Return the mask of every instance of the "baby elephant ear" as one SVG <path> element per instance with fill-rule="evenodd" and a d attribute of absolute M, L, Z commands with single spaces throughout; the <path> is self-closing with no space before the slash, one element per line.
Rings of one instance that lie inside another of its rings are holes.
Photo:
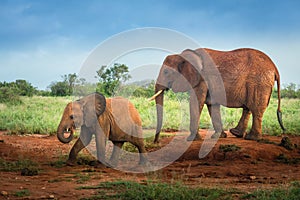
<path fill-rule="evenodd" d="M 98 93 L 94 93 L 87 96 L 82 99 L 83 103 L 83 117 L 84 123 L 87 127 L 91 127 L 92 126 L 96 123 L 99 116 L 105 111 L 106 107 L 106 100 L 104 96 L 102 94 Z"/>
<path fill-rule="evenodd" d="M 95 93 L 94 96 L 95 94 L 95 101 L 94 106 L 95 104 L 95 109 L 97 117 L 98 117 L 105 111 L 106 107 L 106 98 L 104 97 L 105 96 L 99 93 Z"/>

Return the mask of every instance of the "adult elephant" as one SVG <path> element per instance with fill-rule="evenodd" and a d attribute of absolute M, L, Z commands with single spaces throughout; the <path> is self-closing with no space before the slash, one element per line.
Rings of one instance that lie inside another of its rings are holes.
<path fill-rule="evenodd" d="M 67 163 L 69 165 L 75 165 L 77 154 L 86 146 L 90 143 L 93 134 L 95 134 L 98 161 L 102 162 L 104 164 L 115 166 L 118 164 L 118 159 L 122 145 L 126 142 L 130 142 L 138 148 L 140 155 L 140 164 L 144 164 L 146 161 L 146 152 L 143 139 L 141 121 L 139 114 L 132 103 L 122 97 L 118 97 L 106 99 L 101 93 L 93 93 L 76 101 L 68 103 L 64 111 L 59 125 L 57 131 L 57 136 L 60 142 L 65 143 L 69 143 L 73 138 L 73 134 L 76 128 L 81 128 L 80 136 L 71 149 Z M 111 156 L 110 163 L 106 162 L 105 157 L 105 145 L 107 139 L 111 140 L 114 145 L 113 151 Z M 64 134 L 69 131 L 69 136 L 66 138 Z"/>
<path fill-rule="evenodd" d="M 223 129 L 220 112 L 220 105 L 232 108 L 242 108 L 243 112 L 238 125 L 229 131 L 237 137 L 244 137 L 248 122 L 251 112 L 253 118 L 252 127 L 249 133 L 245 135 L 245 139 L 256 140 L 261 137 L 262 127 L 262 117 L 269 103 L 270 98 L 275 81 L 277 81 L 278 101 L 277 115 L 280 126 L 284 131 L 280 108 L 280 77 L 276 66 L 268 56 L 259 50 L 244 48 L 231 51 L 220 51 L 216 50 L 199 48 L 195 50 L 186 49 L 180 54 L 170 55 L 166 57 L 160 70 L 155 86 L 155 95 L 151 98 L 156 100 L 157 116 L 157 125 L 156 134 L 154 142 L 158 142 L 160 132 L 162 127 L 164 91 L 171 89 L 175 92 L 184 92 L 188 91 L 190 94 L 190 134 L 187 139 L 188 141 L 201 139 L 198 130 L 199 119 L 204 104 L 207 105 L 212 121 L 215 132 L 212 137 L 228 137 Z"/>

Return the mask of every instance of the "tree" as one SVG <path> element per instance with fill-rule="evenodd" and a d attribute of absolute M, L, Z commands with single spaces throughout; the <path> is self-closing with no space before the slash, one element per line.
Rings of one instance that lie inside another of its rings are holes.
<path fill-rule="evenodd" d="M 79 82 L 78 77 L 75 72 L 74 74 L 73 72 L 73 74 L 64 75 L 62 76 L 63 80 L 63 83 L 64 81 L 67 85 L 67 90 L 68 90 L 67 92 L 70 96 L 73 92 L 73 88 L 74 88 L 76 83 Z"/>
<path fill-rule="evenodd" d="M 54 82 L 49 86 L 51 91 L 51 95 L 56 96 L 68 96 L 73 94 L 73 88 L 74 88 L 76 83 L 79 82 L 78 77 L 75 72 L 74 74 L 70 74 L 61 76 L 61 77 L 63 80 L 64 81 Z"/>
<path fill-rule="evenodd" d="M 85 96 L 93 92 L 95 92 L 96 84 L 87 82 L 86 79 L 82 78 L 78 79 L 77 79 L 74 85 L 73 92 L 74 95 L 79 96 Z"/>
<path fill-rule="evenodd" d="M 282 87 L 281 92 L 281 98 L 300 98 L 300 85 L 297 86 L 295 83 L 290 83 Z M 277 98 L 277 87 L 274 91 L 273 89 L 272 97 Z"/>
<path fill-rule="evenodd" d="M 16 88 L 5 86 L 1 86 L 0 89 L 0 103 L 17 104 L 22 103 L 21 98 L 20 100 L 20 95 L 18 94 L 18 90 Z"/>
<path fill-rule="evenodd" d="M 51 91 L 51 95 L 54 96 L 66 96 L 70 95 L 69 92 L 69 84 L 68 86 L 67 82 L 61 81 L 57 82 L 54 82 L 49 86 Z"/>
<path fill-rule="evenodd" d="M 20 80 L 20 79 L 13 82 L 0 82 L 0 103 L 13 103 L 11 104 L 21 103 L 22 101 L 21 102 L 20 96 L 32 96 L 38 92 L 36 88 L 31 85 L 31 83 L 30 83 L 25 80 Z"/>
<path fill-rule="evenodd" d="M 112 96 L 114 93 L 115 88 L 117 88 L 123 82 L 125 82 L 131 78 L 128 68 L 125 64 L 121 64 L 115 63 L 113 67 L 109 68 L 106 66 L 101 66 L 101 67 L 97 72 L 96 70 L 97 75 L 96 77 L 99 81 L 97 85 L 97 91 L 106 94 L 104 95 Z"/>
<path fill-rule="evenodd" d="M 30 84 L 32 83 L 30 83 L 25 80 L 16 80 L 15 83 L 17 89 L 18 87 L 19 93 L 22 96 L 32 96 L 37 93 L 37 89 Z"/>

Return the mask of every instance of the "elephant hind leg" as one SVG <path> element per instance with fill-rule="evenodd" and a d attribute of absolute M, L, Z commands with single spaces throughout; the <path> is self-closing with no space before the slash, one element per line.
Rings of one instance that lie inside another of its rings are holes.
<path fill-rule="evenodd" d="M 246 140 L 259 140 L 261 138 L 262 132 L 262 119 L 263 113 L 261 112 L 257 112 L 259 113 L 253 113 L 253 116 L 252 127 L 250 131 L 245 137 Z"/>
<path fill-rule="evenodd" d="M 122 147 L 124 143 L 125 142 L 114 142 L 113 140 L 113 143 L 114 145 L 112 154 L 110 158 L 110 165 L 113 165 L 111 166 L 116 167 L 118 164 L 120 152 Z"/>
<path fill-rule="evenodd" d="M 147 154 L 144 144 L 144 142 L 142 138 L 138 138 L 136 141 L 132 141 L 131 143 L 138 148 L 140 159 L 139 164 L 142 165 L 146 164 L 148 161 L 146 155 Z"/>
<path fill-rule="evenodd" d="M 248 108 L 243 108 L 243 112 L 238 124 L 235 128 L 230 129 L 230 132 L 235 136 L 239 138 L 242 138 L 244 135 L 246 131 L 247 127 L 251 112 L 250 112 Z"/>
<path fill-rule="evenodd" d="M 261 103 L 261 106 L 256 108 L 257 109 L 251 110 L 252 114 L 252 126 L 250 131 L 245 137 L 245 139 L 250 140 L 257 140 L 261 138 L 262 134 L 262 121 L 263 115 L 267 107 L 267 105 L 268 101 L 264 101 L 266 102 Z"/>

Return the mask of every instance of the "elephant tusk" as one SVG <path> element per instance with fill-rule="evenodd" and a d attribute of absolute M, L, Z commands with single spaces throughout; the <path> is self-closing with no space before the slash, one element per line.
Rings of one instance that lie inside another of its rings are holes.
<path fill-rule="evenodd" d="M 160 90 L 150 98 L 149 97 L 148 101 L 152 101 L 153 100 L 163 92 L 163 90 Z"/>

